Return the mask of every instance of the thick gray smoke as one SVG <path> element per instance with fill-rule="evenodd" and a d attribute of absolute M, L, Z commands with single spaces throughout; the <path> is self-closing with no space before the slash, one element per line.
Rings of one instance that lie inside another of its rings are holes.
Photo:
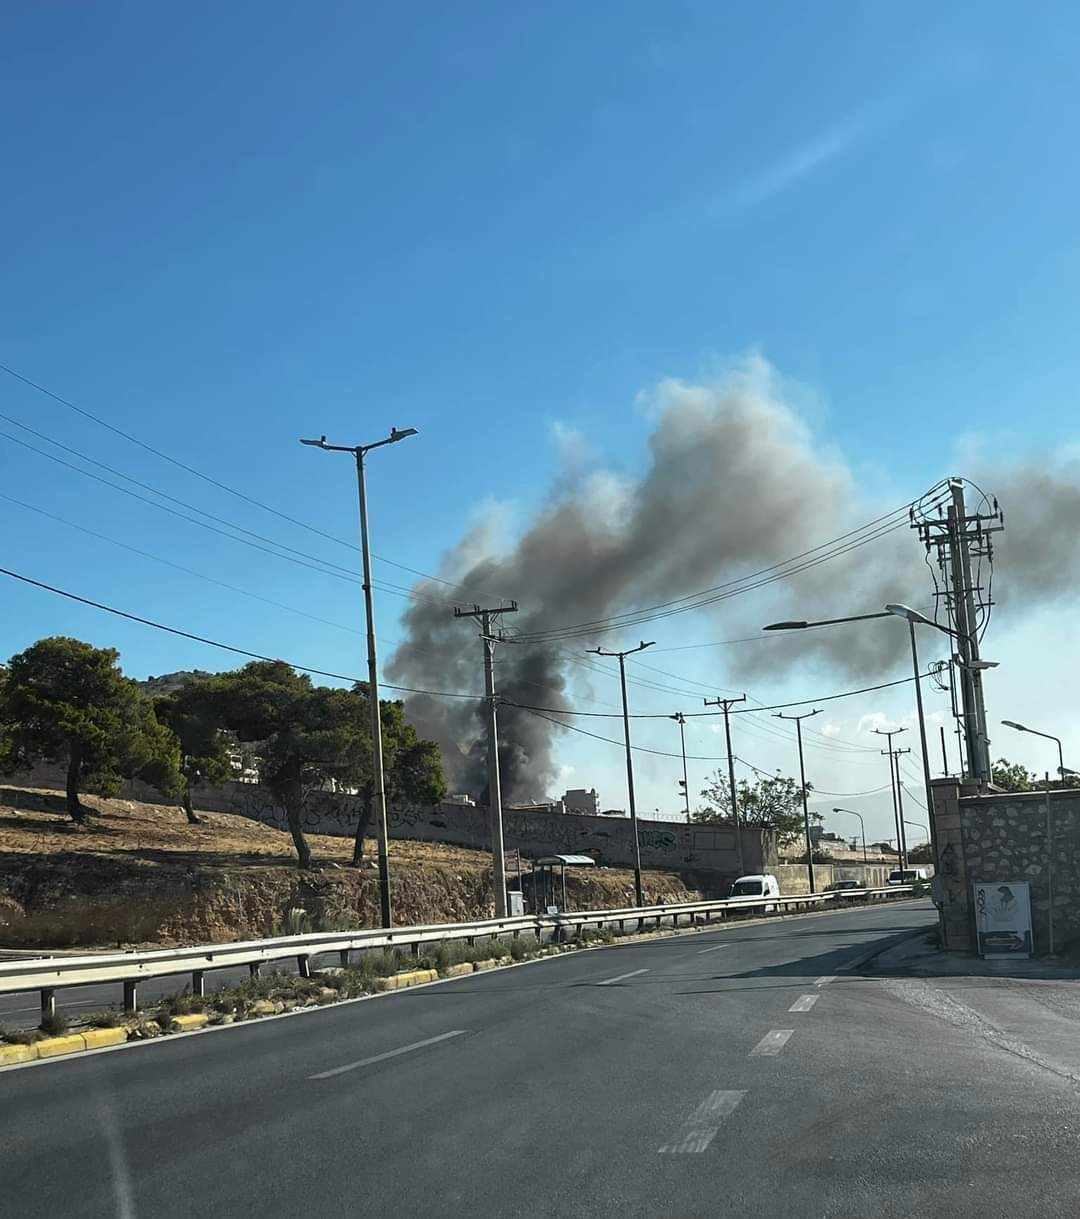
<path fill-rule="evenodd" d="M 817 444 L 805 425 L 781 400 L 773 373 L 763 361 L 753 361 L 720 388 L 665 381 L 643 406 L 654 421 L 646 469 L 637 477 L 615 473 L 580 452 L 568 461 L 543 509 L 510 549 L 496 554 L 488 531 L 479 527 L 445 558 L 444 574 L 462 584 L 453 600 L 489 604 L 513 596 L 521 609 L 503 624 L 526 636 L 674 599 L 738 579 L 813 548 L 903 504 L 908 493 L 860 492 L 849 469 L 830 448 Z M 697 639 L 756 633 L 766 621 L 873 611 L 892 599 L 932 609 L 931 580 L 918 539 L 903 519 L 894 531 L 802 573 L 682 619 Z M 822 664 L 849 677 L 881 677 L 906 655 L 907 635 L 899 628 L 804 632 L 725 652 L 725 684 L 782 673 L 795 663 Z M 453 619 L 442 588 L 432 583 L 419 590 L 436 600 L 415 603 L 406 616 L 408 640 L 396 653 L 388 671 L 401 684 L 441 690 L 478 689 L 482 654 L 471 623 Z M 655 627 L 596 633 L 551 645 L 506 644 L 498 647 L 498 691 L 511 701 L 549 708 L 567 705 L 568 655 L 583 657 L 588 646 L 631 646 Z M 486 787 L 481 710 L 471 701 L 412 696 L 407 711 L 422 732 L 441 742 L 452 784 L 479 796 Z M 552 752 L 554 725 L 529 713 L 504 706 L 500 711 L 500 752 L 505 793 L 510 799 L 543 795 L 555 776 Z M 1076 571 L 1075 525 L 1080 519 L 1080 488 L 1047 475 L 1042 487 L 1071 560 L 1042 558 L 1020 539 L 1000 552 L 1051 591 L 1060 590 Z M 994 589 L 1004 603 L 1006 582 L 1000 579 Z M 1008 508 L 1000 477 L 994 489 Z M 1031 537 L 1031 522 L 1019 525 Z"/>

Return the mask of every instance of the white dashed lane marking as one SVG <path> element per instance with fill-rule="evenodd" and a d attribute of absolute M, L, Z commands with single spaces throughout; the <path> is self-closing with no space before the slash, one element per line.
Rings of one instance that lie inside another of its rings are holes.
<path fill-rule="evenodd" d="M 827 975 L 818 978 L 815 982 L 815 986 L 820 987 L 824 986 L 836 980 L 835 975 Z"/>
<path fill-rule="evenodd" d="M 776 1029 L 766 1034 L 751 1052 L 751 1056 L 775 1056 L 779 1054 L 793 1034 L 794 1030 L 790 1029 Z"/>
<path fill-rule="evenodd" d="M 731 945 L 725 944 L 721 944 L 699 950 L 699 954 L 716 951 L 720 949 L 729 947 Z"/>
<path fill-rule="evenodd" d="M 808 994 L 802 996 L 794 1002 L 788 1010 L 791 1012 L 807 1012 L 812 1008 L 819 998 L 818 994 Z"/>
<path fill-rule="evenodd" d="M 400 1056 L 447 1040 L 464 1034 L 466 1030 L 455 1030 L 376 1055 L 316 1074 L 309 1076 L 309 1079 L 320 1080 L 331 1078 L 350 1071 Z"/>
<path fill-rule="evenodd" d="M 705 1151 L 717 1133 L 721 1121 L 735 1110 L 745 1095 L 745 1091 L 734 1091 L 718 1090 L 713 1092 L 700 1104 L 674 1138 L 659 1148 L 660 1154 L 699 1153 Z"/>
<path fill-rule="evenodd" d="M 630 978 L 649 972 L 648 968 L 643 968 L 613 977 L 597 983 L 598 986 L 602 986 L 611 985 Z"/>

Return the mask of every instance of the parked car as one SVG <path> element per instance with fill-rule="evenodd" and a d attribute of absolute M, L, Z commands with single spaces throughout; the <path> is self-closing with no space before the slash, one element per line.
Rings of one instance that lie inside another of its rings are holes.
<path fill-rule="evenodd" d="M 928 868 L 922 867 L 913 867 L 902 871 L 898 869 L 891 871 L 887 879 L 887 885 L 910 885 L 929 880 Z"/>
<path fill-rule="evenodd" d="M 865 886 L 857 880 L 838 880 L 828 887 L 827 892 L 837 892 L 849 890 L 862 890 Z"/>

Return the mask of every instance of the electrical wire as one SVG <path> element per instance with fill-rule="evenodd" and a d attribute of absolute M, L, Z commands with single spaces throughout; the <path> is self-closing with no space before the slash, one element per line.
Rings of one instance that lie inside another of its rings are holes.
<path fill-rule="evenodd" d="M 886 513 L 865 524 L 780 562 L 712 588 L 639 609 L 553 629 L 521 634 L 519 640 L 532 642 L 560 638 L 564 639 L 642 624 L 703 607 L 790 576 L 869 543 L 906 525 L 912 502 Z M 923 498 L 933 494 L 942 484 L 938 483 Z"/>
<path fill-rule="evenodd" d="M 120 428 L 5 364 L 0 363 L 0 371 L 142 449 L 213 486 L 287 522 L 354 551 L 360 550 L 355 544 L 292 516 L 258 499 L 195 468 Z M 463 585 L 412 567 L 373 552 L 372 557 L 381 562 L 429 580 L 455 588 L 463 588 Z M 491 595 L 476 592 L 469 595 Z"/>
<path fill-rule="evenodd" d="M 348 682 L 366 684 L 368 679 L 319 669 L 259 653 L 167 625 L 70 592 L 26 576 L 0 566 L 0 573 L 23 583 L 113 615 L 181 637 L 255 660 L 287 664 L 298 671 Z M 415 688 L 380 682 L 380 688 L 402 692 L 440 697 L 479 700 L 485 697 L 479 693 L 450 692 Z"/>

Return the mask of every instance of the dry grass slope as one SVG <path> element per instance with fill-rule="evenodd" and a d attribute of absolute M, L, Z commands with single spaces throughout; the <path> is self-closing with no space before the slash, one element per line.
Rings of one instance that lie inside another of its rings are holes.
<path fill-rule="evenodd" d="M 289 835 L 238 815 L 202 812 L 199 826 L 189 826 L 176 806 L 85 797 L 94 814 L 83 828 L 66 818 L 62 794 L 47 789 L 0 786 L 0 947 L 90 947 L 217 942 L 284 933 L 292 909 L 304 909 L 308 926 L 330 929 L 376 925 L 378 908 L 377 881 L 372 871 L 351 869 L 351 840 L 314 834 L 309 840 L 321 870 L 302 874 L 296 869 Z M 396 918 L 400 923 L 454 921 L 492 914 L 489 855 L 448 845 L 395 840 L 390 845 Z M 627 904 L 634 890 L 630 872 L 606 869 L 573 875 L 568 881 L 569 906 L 581 909 Z M 645 873 L 646 892 L 656 900 L 688 900 L 699 894 L 672 872 Z"/>

